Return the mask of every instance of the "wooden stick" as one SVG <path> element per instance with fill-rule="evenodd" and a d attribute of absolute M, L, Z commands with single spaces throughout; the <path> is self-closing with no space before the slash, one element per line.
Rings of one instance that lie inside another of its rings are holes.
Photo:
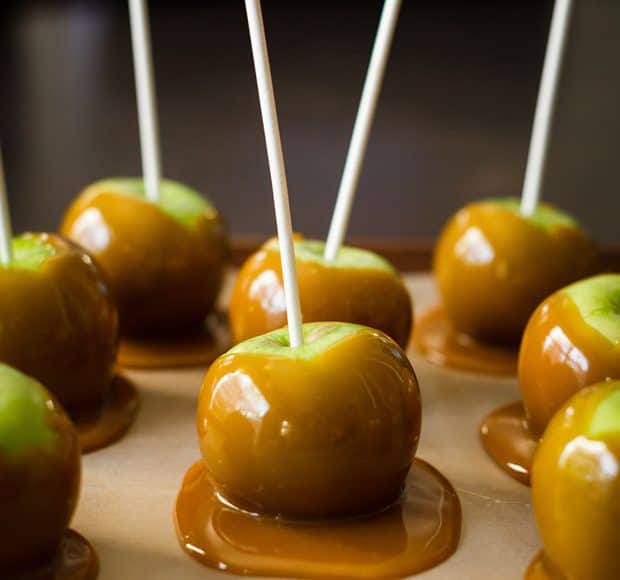
<path fill-rule="evenodd" d="M 145 187 L 145 195 L 148 200 L 154 202 L 159 199 L 159 193 L 161 177 L 161 158 L 156 108 L 156 100 L 153 76 L 152 54 L 149 27 L 148 9 L 145 0 L 129 0 L 131 31 L 139 124 L 142 164 Z"/>
<path fill-rule="evenodd" d="M 290 342 L 291 347 L 295 348 L 303 345 L 302 320 L 297 279 L 292 227 L 287 182 L 270 67 L 260 0 L 245 0 L 253 56 L 255 69 L 272 185 L 277 231 L 280 249 Z"/>
<path fill-rule="evenodd" d="M 332 262 L 336 257 L 345 237 L 366 150 L 391 46 L 400 10 L 401 0 L 385 0 L 361 98 L 336 202 L 326 243 L 324 258 Z"/>
<path fill-rule="evenodd" d="M 564 54 L 573 4 L 573 0 L 556 0 L 554 8 L 538 97 L 529 149 L 521 201 L 521 213 L 526 216 L 533 215 L 539 203 L 547 153 L 551 123 L 554 112 L 561 67 Z"/>
<path fill-rule="evenodd" d="M 12 261 L 12 231 L 8 201 L 2 154 L 1 148 L 0 151 L 0 263 L 7 265 Z"/>

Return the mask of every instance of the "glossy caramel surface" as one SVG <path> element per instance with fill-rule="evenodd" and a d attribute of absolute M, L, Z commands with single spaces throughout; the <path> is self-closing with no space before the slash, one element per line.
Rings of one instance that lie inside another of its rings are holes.
<path fill-rule="evenodd" d="M 383 331 L 396 341 L 402 348 L 406 348 L 412 328 L 412 304 L 410 295 L 397 273 L 374 269 L 327 267 L 317 262 L 296 260 L 302 314 L 304 322 L 338 321 L 364 325 Z M 230 322 L 233 339 L 236 343 L 287 325 L 279 250 L 267 244 L 247 260 L 241 269 L 233 289 L 230 306 Z"/>
<path fill-rule="evenodd" d="M 495 410 L 485 418 L 481 425 L 480 430 L 481 441 L 488 455 L 507 473 L 520 482 L 529 486 L 532 462 L 540 439 L 530 429 L 525 416 L 525 412 L 522 402 L 518 401 Z"/>
<path fill-rule="evenodd" d="M 118 322 L 115 304 L 102 275 L 89 256 L 74 244 L 52 234 L 29 234 L 54 247 L 55 255 L 47 259 L 38 269 L 0 268 L 0 360 L 35 378 L 49 389 L 73 418 L 96 413 L 103 403 L 112 376 L 117 347 Z"/>
<path fill-rule="evenodd" d="M 620 513 L 620 426 L 617 420 L 612 431 L 599 434 L 592 432 L 592 419 L 597 408 L 610 394 L 617 397 L 620 392 L 620 382 L 615 382 L 582 389 L 561 408 L 548 425 L 534 460 L 532 471 L 532 494 L 534 511 L 547 559 L 569 580 L 615 580 L 620 578 L 620 534 L 617 529 Z"/>
<path fill-rule="evenodd" d="M 419 440 L 421 416 L 420 394 L 417 381 L 410 363 L 400 348 L 383 333 L 362 327 L 360 331 L 341 340 L 324 352 L 308 359 L 234 352 L 222 356 L 208 369 L 199 398 L 197 422 L 200 447 L 210 475 L 222 495 L 234 504 L 252 512 L 310 519 L 356 515 L 372 512 L 391 503 L 399 496 Z"/>
<path fill-rule="evenodd" d="M 442 306 L 435 306 L 424 312 L 416 321 L 412 338 L 414 347 L 428 360 L 438 366 L 445 368 L 492 375 L 516 375 L 517 361 L 517 351 L 516 347 L 497 345 L 485 344 L 456 329 L 449 319 L 445 310 Z"/>
<path fill-rule="evenodd" d="M 49 564 L 55 557 L 64 534 L 75 509 L 79 491 L 81 458 L 77 435 L 70 421 L 56 400 L 45 393 L 45 419 L 52 437 L 46 446 L 35 446 L 12 457 L 0 452 L 0 578 L 9 578 Z"/>
<path fill-rule="evenodd" d="M 117 192 L 95 184 L 84 191 L 69 208 L 62 223 L 61 232 L 87 249 L 94 257 L 105 273 L 118 304 L 121 334 L 135 336 L 182 334 L 194 331 L 201 326 L 205 318 L 212 310 L 221 286 L 226 264 L 228 249 L 221 218 L 213 208 L 204 211 L 190 227 L 183 226 L 157 206 L 142 199 Z"/>
<path fill-rule="evenodd" d="M 562 290 L 551 296 L 541 304 L 528 323 L 520 349 L 518 370 L 519 384 L 531 430 L 540 435 L 555 412 L 574 394 L 581 388 L 609 378 L 620 378 L 620 349 L 585 322 L 574 303 Z"/>
<path fill-rule="evenodd" d="M 391 578 L 407 576 L 435 566 L 450 556 L 456 549 L 459 542 L 461 526 L 461 510 L 458 496 L 450 484 L 439 472 L 423 461 L 415 460 L 406 483 L 405 492 L 397 503 L 376 514 L 348 520 L 305 522 L 294 522 L 250 515 L 222 502 L 216 494 L 202 462 L 197 463 L 188 471 L 176 504 L 175 518 L 179 540 L 187 553 L 201 563 L 216 569 L 243 575 L 307 578 Z M 313 501 L 313 494 L 306 496 L 306 501 Z"/>
<path fill-rule="evenodd" d="M 583 231 L 576 226 L 558 225 L 548 229 L 534 225 L 517 214 L 496 203 L 485 201 L 472 204 L 460 210 L 448 223 L 442 232 L 436 247 L 433 267 L 444 307 L 456 328 L 484 342 L 517 345 L 528 319 L 541 301 L 554 291 L 574 281 L 592 274 L 597 266 L 597 255 L 594 245 Z"/>

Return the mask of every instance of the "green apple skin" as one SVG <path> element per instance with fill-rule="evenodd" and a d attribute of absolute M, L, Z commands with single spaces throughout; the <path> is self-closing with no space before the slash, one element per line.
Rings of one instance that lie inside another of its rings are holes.
<path fill-rule="evenodd" d="M 47 260 L 55 256 L 58 252 L 56 247 L 46 239 L 26 234 L 13 238 L 11 243 L 12 251 L 11 261 L 7 264 L 0 264 L 0 268 L 5 269 L 18 269 L 23 270 L 38 271 Z"/>
<path fill-rule="evenodd" d="M 532 494 L 534 511 L 544 546 L 546 557 L 564 578 L 575 580 L 615 580 L 620 578 L 620 535 L 617 530 L 620 516 L 620 380 L 586 387 L 569 399 L 553 418 L 546 429 L 534 460 L 532 472 Z"/>
<path fill-rule="evenodd" d="M 50 396 L 39 383 L 10 366 L 0 363 L 0 455 L 9 461 L 33 450 L 51 451 L 56 443 L 56 436 L 47 418 L 49 413 L 46 403 L 50 400 Z"/>
<path fill-rule="evenodd" d="M 98 191 L 112 191 L 121 195 L 129 196 L 148 203 L 152 203 L 182 226 L 191 230 L 206 214 L 210 214 L 213 218 L 217 217 L 217 212 L 211 201 L 195 190 L 179 182 L 167 179 L 163 179 L 160 184 L 159 198 L 153 202 L 149 202 L 146 197 L 144 180 L 140 178 L 133 178 L 123 177 L 106 179 L 95 183 L 90 187 Z"/>
<path fill-rule="evenodd" d="M 604 337 L 614 346 L 620 347 L 620 274 L 606 274 L 580 281 L 564 289 L 565 293 L 575 305 L 585 323 Z"/>
<path fill-rule="evenodd" d="M 0 578 L 10 578 L 34 566 L 46 564 L 54 556 L 61 537 L 68 525 L 75 509 L 79 491 L 81 455 L 75 429 L 57 401 L 35 380 L 4 364 L 0 364 L 0 514 Z"/>
<path fill-rule="evenodd" d="M 532 214 L 528 215 L 523 215 L 521 211 L 521 199 L 508 197 L 506 198 L 491 198 L 487 200 L 490 203 L 509 211 L 514 215 L 534 226 L 538 227 L 544 230 L 549 231 L 559 227 L 579 228 L 580 226 L 576 219 L 572 216 L 551 205 L 543 203 L 539 203 Z"/>
<path fill-rule="evenodd" d="M 325 243 L 317 240 L 297 239 L 294 244 L 302 317 L 305 322 L 337 321 L 365 325 L 385 332 L 405 349 L 411 334 L 413 309 L 411 297 L 400 276 L 390 263 L 373 252 L 351 247 L 342 247 L 333 262 L 323 259 Z M 280 252 L 277 240 L 270 240 L 244 263 L 235 282 L 232 292 L 229 315 L 233 340 L 238 343 L 286 325 L 286 317 Z"/>
<path fill-rule="evenodd" d="M 398 272 L 392 264 L 381 256 L 368 250 L 350 246 L 341 246 L 334 260 L 328 260 L 324 257 L 326 243 L 320 240 L 302 239 L 294 240 L 295 257 L 297 261 L 304 263 L 313 263 L 327 268 L 346 269 L 373 270 L 380 271 L 398 276 Z M 277 239 L 273 238 L 264 245 L 265 249 L 279 253 L 279 244 Z"/>
<path fill-rule="evenodd" d="M 419 440 L 421 411 L 418 383 L 411 365 L 403 351 L 384 333 L 363 326 L 331 322 L 303 325 L 304 344 L 296 348 L 289 347 L 288 329 L 280 329 L 240 344 L 215 361 L 206 375 L 199 399 L 197 423 L 200 447 L 209 476 L 221 494 L 234 504 L 249 511 L 298 519 L 336 518 L 368 513 L 384 507 L 396 499 L 401 492 Z"/>
<path fill-rule="evenodd" d="M 106 275 L 118 305 L 121 335 L 135 338 L 160 338 L 167 340 L 175 336 L 184 336 L 202 332 L 206 316 L 213 312 L 226 270 L 229 251 L 223 221 L 214 206 L 195 191 L 179 183 L 167 180 L 161 181 L 160 198 L 154 203 L 145 198 L 143 180 L 131 178 L 117 178 L 98 182 L 86 188 L 68 209 L 61 226 L 61 233 L 82 246 L 95 258 Z"/>

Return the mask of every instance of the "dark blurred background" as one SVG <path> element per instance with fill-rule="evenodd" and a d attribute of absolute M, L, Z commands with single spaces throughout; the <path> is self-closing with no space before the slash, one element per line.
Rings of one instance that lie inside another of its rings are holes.
<path fill-rule="evenodd" d="M 434 237 L 449 214 L 467 201 L 488 195 L 519 195 L 552 7 L 552 1 L 405 0 L 349 232 L 355 238 L 416 239 Z M 54 229 L 69 201 L 88 183 L 106 176 L 139 174 L 140 160 L 127 5 L 119 0 L 0 1 L 0 130 L 15 229 Z M 150 3 L 164 170 L 167 176 L 184 181 L 209 195 L 226 216 L 233 235 L 268 235 L 274 231 L 269 176 L 242 0 L 159 0 Z M 329 222 L 382 2 L 378 1 L 263 1 L 296 230 L 324 237 Z M 577 0 L 564 68 L 543 196 L 578 216 L 602 242 L 618 242 L 620 159 L 620 71 L 620 0 Z"/>

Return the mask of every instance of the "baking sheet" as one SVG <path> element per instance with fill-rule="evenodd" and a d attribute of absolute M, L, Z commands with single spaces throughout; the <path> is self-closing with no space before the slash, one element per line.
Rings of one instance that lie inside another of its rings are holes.
<path fill-rule="evenodd" d="M 196 398 L 206 369 L 168 371 L 132 371 L 126 373 L 141 390 L 141 407 L 136 423 L 124 439 L 111 447 L 85 456 L 83 463 L 83 486 L 79 506 L 72 527 L 87 537 L 97 549 L 101 562 L 100 580 L 193 580 L 232 576 L 201 566 L 183 553 L 176 538 L 172 516 L 175 499 L 185 472 L 199 456 L 195 427 Z M 447 561 L 415 578 L 439 580 L 506 580 L 522 578 L 528 563 L 540 546 L 530 506 L 529 489 L 508 477 L 487 458 L 478 439 L 478 423 L 488 411 L 518 398 L 516 380 L 450 372 L 436 368 L 410 352 L 421 387 L 424 407 L 422 433 L 418 456 L 430 462 L 447 476 L 459 493 L 463 509 L 463 529 L 461 543 L 456 553 Z M 408 275 L 405 280 L 414 297 L 416 312 L 421 312 L 436 301 L 436 290 L 429 275 Z"/>

